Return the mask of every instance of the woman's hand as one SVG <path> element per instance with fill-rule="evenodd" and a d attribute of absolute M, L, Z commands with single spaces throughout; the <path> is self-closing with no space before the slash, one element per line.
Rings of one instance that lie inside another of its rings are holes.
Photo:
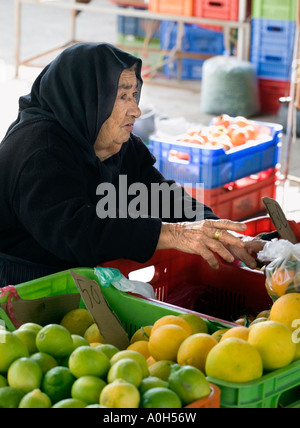
<path fill-rule="evenodd" d="M 239 237 L 234 236 L 231 232 L 243 233 L 247 227 L 244 223 L 234 222 L 227 220 L 203 220 L 203 221 L 192 223 L 179 223 L 173 224 L 167 223 L 163 223 L 160 238 L 158 243 L 157 250 L 164 249 L 175 249 L 187 253 L 199 255 L 207 261 L 212 268 L 219 269 L 219 264 L 215 254 L 217 254 L 227 262 L 231 264 L 239 253 L 246 260 L 245 254 L 249 254 L 247 244 Z"/>
<path fill-rule="evenodd" d="M 242 261 L 247 266 L 252 269 L 255 269 L 257 266 L 257 254 L 262 251 L 265 245 L 266 245 L 266 241 L 264 241 L 258 238 L 242 237 L 242 239 L 245 244 L 245 248 L 239 248 L 235 246 L 230 245 L 228 248 L 232 255 L 238 260 Z"/>

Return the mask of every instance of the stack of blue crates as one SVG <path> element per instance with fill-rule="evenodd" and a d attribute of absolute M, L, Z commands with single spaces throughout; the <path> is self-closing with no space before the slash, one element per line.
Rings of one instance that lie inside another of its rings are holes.
<path fill-rule="evenodd" d="M 184 24 L 184 34 L 182 42 L 182 48 L 183 52 L 188 52 L 202 54 L 206 56 L 223 55 L 225 50 L 224 45 L 224 36 L 222 31 L 216 31 L 195 25 L 189 24 Z M 163 50 L 172 50 L 176 45 L 178 29 L 178 25 L 176 22 L 168 21 L 161 21 L 160 40 L 160 45 Z M 184 79 L 200 80 L 202 77 L 202 69 L 205 59 L 194 59 L 186 58 L 182 60 L 182 73 L 181 78 Z M 173 61 L 164 66 L 164 74 L 169 77 L 177 78 L 178 61 Z"/>
<path fill-rule="evenodd" d="M 294 45 L 296 29 L 297 3 L 298 0 L 252 0 L 252 30 L 250 60 L 255 66 L 257 71 L 259 89 L 262 113 L 273 114 L 278 114 L 280 107 L 279 97 L 285 97 L 289 95 L 294 52 Z"/>

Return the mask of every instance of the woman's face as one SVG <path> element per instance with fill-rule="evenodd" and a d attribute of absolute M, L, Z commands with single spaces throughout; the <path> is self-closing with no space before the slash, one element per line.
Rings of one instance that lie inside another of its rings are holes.
<path fill-rule="evenodd" d="M 135 120 L 142 114 L 137 104 L 138 93 L 137 86 L 137 78 L 134 70 L 127 70 L 129 69 L 123 71 L 120 77 L 118 91 L 113 110 L 111 116 L 106 121 L 101 128 L 94 146 L 97 155 L 101 161 L 102 161 L 110 157 L 119 152 L 123 144 L 129 140 L 130 134 L 133 130 Z"/>

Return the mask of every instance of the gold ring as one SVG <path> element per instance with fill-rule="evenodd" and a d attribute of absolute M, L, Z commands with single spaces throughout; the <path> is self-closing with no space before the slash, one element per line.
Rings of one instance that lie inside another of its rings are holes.
<path fill-rule="evenodd" d="M 217 229 L 214 236 L 214 239 L 218 241 L 220 240 L 221 230 Z"/>

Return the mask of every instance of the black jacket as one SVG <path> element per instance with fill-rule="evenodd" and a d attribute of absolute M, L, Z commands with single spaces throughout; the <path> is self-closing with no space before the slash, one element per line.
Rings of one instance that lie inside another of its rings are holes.
<path fill-rule="evenodd" d="M 137 77 L 140 89 L 143 83 L 140 76 L 141 64 L 140 60 L 107 44 L 78 44 L 64 51 L 59 57 L 46 67 L 34 83 L 30 94 L 20 98 L 20 110 L 18 118 L 11 126 L 0 147 L 0 252 L 33 262 L 67 269 L 76 266 L 94 266 L 104 261 L 120 258 L 126 258 L 142 262 L 150 259 L 156 248 L 160 233 L 162 220 L 147 213 L 141 218 L 126 218 L 100 219 L 97 215 L 97 205 L 101 196 L 96 194 L 100 183 L 112 183 L 118 189 L 119 175 L 126 175 L 128 185 L 137 182 L 144 183 L 149 188 L 152 184 L 167 181 L 154 167 L 155 160 L 142 141 L 134 135 L 123 146 L 119 153 L 103 162 L 96 157 L 93 146 L 102 125 L 111 113 L 116 95 L 120 73 L 137 62 Z M 204 217 L 217 219 L 209 208 L 205 207 Z M 178 222 L 186 218 L 174 218 L 172 212 L 169 218 L 163 221 Z M 175 198 L 184 199 L 182 189 L 178 188 Z"/>

